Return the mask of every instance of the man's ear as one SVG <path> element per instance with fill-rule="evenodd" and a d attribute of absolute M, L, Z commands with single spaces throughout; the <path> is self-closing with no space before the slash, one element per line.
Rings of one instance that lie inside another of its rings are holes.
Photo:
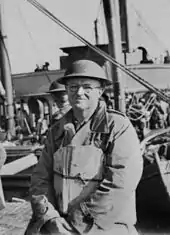
<path fill-rule="evenodd" d="M 104 86 L 103 88 L 102 86 L 99 90 L 99 96 L 101 97 L 105 90 Z"/>

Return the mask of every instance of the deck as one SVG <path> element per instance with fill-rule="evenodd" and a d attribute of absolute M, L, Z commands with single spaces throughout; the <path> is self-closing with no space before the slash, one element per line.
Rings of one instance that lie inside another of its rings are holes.
<path fill-rule="evenodd" d="M 24 233 L 32 213 L 30 203 L 26 201 L 16 202 L 6 203 L 6 207 L 2 210 L 0 212 L 0 235 L 24 235 Z M 170 234 L 170 231 L 169 216 L 166 217 L 162 216 L 158 217 L 146 215 L 140 215 L 140 218 L 138 218 L 138 222 L 137 227 L 139 234 L 140 235 L 148 235 L 161 234 L 166 235 Z"/>
<path fill-rule="evenodd" d="M 22 202 L 16 202 L 6 203 L 6 207 L 2 210 L 0 212 L 0 234 L 3 235 L 23 235 L 28 223 L 32 213 L 31 211 L 31 207 L 29 202 L 24 201 Z"/>

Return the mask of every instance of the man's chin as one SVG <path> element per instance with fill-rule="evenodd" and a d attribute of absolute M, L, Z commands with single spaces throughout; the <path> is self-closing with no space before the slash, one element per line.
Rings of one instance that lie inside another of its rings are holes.
<path fill-rule="evenodd" d="M 82 110 L 86 108 L 87 107 L 82 104 L 75 104 L 75 106 L 74 104 L 75 108 L 79 109 L 83 109 Z"/>
<path fill-rule="evenodd" d="M 75 104 L 74 102 L 74 107 L 78 109 L 82 109 L 82 110 L 87 108 L 87 104 L 86 104 L 83 102 L 76 102 Z"/>

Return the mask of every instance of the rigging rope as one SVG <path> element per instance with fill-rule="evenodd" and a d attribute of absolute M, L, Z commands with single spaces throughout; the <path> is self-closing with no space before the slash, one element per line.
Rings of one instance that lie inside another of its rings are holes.
<path fill-rule="evenodd" d="M 32 34 L 32 33 L 29 29 L 29 27 L 26 21 L 26 19 L 25 19 L 23 14 L 19 5 L 18 4 L 17 8 L 19 15 L 24 25 L 24 28 L 26 28 L 28 33 L 28 35 L 32 43 L 32 45 L 36 52 L 36 54 L 39 58 L 40 65 L 41 64 L 43 64 L 42 60 L 43 61 L 44 61 L 44 57 L 43 60 L 41 59 L 42 55 L 41 52 L 36 45 L 33 39 Z M 48 74 L 47 75 L 47 71 L 43 71 L 45 76 L 47 79 L 49 83 L 50 85 L 52 81 L 51 80 Z M 37 64 L 39 64 L 38 61 Z M 41 53 L 41 57 L 40 56 Z"/>
<path fill-rule="evenodd" d="M 72 35 L 78 39 L 93 50 L 94 51 L 101 56 L 116 66 L 124 72 L 130 76 L 135 80 L 144 86 L 148 89 L 157 94 L 160 98 L 164 100 L 165 102 L 170 103 L 170 97 L 165 94 L 148 82 L 146 81 L 138 75 L 133 72 L 117 61 L 112 57 L 108 54 L 103 51 L 97 47 L 93 45 L 70 28 L 60 20 L 56 17 L 43 6 L 35 0 L 26 0 L 29 2 L 34 6 L 40 11 L 50 18 L 50 19 L 56 23 Z"/>
<path fill-rule="evenodd" d="M 101 9 L 102 4 L 102 0 L 100 0 L 99 6 L 98 7 L 96 21 L 99 17 L 99 16 Z"/>
<path fill-rule="evenodd" d="M 142 118 L 146 118 L 146 113 L 149 112 L 149 116 L 151 117 L 153 111 L 155 107 L 154 108 L 154 103 L 156 99 L 156 96 L 150 96 L 147 101 L 145 105 L 140 109 L 135 108 L 133 102 L 132 102 L 127 111 L 127 116 L 129 116 L 130 120 L 135 121 L 141 120 Z M 133 117 L 134 115 L 135 112 L 137 115 L 137 117 Z M 152 108 L 150 107 L 153 106 Z"/>
<path fill-rule="evenodd" d="M 140 21 L 139 24 L 140 22 L 140 26 L 144 29 L 146 33 L 152 37 L 155 41 L 157 41 L 161 47 L 162 49 L 167 50 L 167 47 L 166 46 L 155 33 L 147 23 L 144 19 L 144 17 L 142 17 L 141 13 L 136 9 L 132 3 L 131 4 L 131 5 L 135 12 L 137 16 Z"/>
<path fill-rule="evenodd" d="M 42 64 L 42 59 L 40 59 L 40 53 L 41 55 L 40 51 L 36 45 L 33 39 L 32 33 L 29 29 L 29 27 L 25 18 L 24 17 L 24 16 L 19 5 L 17 5 L 17 9 L 20 17 L 23 23 L 24 29 L 26 29 L 27 32 L 31 42 L 32 42 L 32 45 L 34 49 L 36 52 L 35 51 L 36 55 L 37 56 L 38 56 L 40 61 L 41 61 Z"/>

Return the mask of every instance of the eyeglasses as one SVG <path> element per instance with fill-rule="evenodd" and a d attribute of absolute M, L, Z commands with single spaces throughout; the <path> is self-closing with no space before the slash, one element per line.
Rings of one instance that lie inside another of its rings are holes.
<path fill-rule="evenodd" d="M 96 86 L 96 87 L 85 84 L 81 84 L 83 85 L 67 85 L 68 90 L 72 92 L 77 92 L 81 86 L 85 92 L 88 93 L 89 93 L 93 90 L 97 88 L 102 88 L 100 86 Z"/>

